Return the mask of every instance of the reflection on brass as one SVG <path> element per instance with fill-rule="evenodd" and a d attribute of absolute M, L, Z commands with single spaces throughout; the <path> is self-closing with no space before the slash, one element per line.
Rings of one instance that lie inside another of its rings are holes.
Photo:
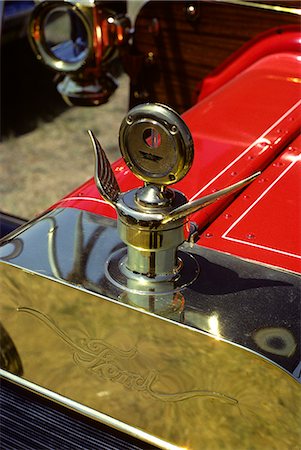
<path fill-rule="evenodd" d="M 2 322 L 18 349 L 24 369 L 24 379 L 77 403 L 96 411 L 167 442 L 188 449 L 212 449 L 217 441 L 219 448 L 249 448 L 251 442 L 253 449 L 272 448 L 278 449 L 298 447 L 300 441 L 301 395 L 299 384 L 282 369 L 252 352 L 181 324 L 164 319 L 95 294 L 87 292 L 7 264 L 1 262 L 3 293 L 1 303 Z M 207 322 L 218 334 L 218 317 Z"/>
<path fill-rule="evenodd" d="M 17 257 L 22 253 L 23 249 L 23 244 L 22 239 L 15 238 L 13 242 L 10 243 L 11 249 L 10 247 L 10 252 L 5 255 L 7 256 L 3 256 L 2 259 L 5 261 L 10 261 Z"/>
<path fill-rule="evenodd" d="M 146 392 L 152 397 L 162 401 L 170 401 L 174 402 L 181 401 L 196 397 L 205 397 L 225 401 L 232 405 L 239 404 L 237 400 L 221 393 L 203 390 L 198 390 L 186 392 L 170 393 L 156 392 L 152 385 L 159 379 L 159 373 L 154 370 L 149 371 L 144 376 L 138 373 L 134 373 L 123 369 L 122 361 L 134 358 L 137 354 L 137 348 L 133 348 L 125 351 L 111 345 L 103 339 L 92 339 L 82 338 L 79 346 L 62 330 L 56 324 L 51 318 L 41 312 L 31 308 L 19 307 L 17 311 L 31 314 L 41 320 L 48 326 L 74 350 L 73 357 L 74 362 L 79 366 L 87 369 L 100 378 L 114 382 L 120 383 L 127 389 Z"/>
<path fill-rule="evenodd" d="M 184 304 L 184 295 L 181 300 L 173 294 L 178 293 L 191 284 L 197 279 L 200 272 L 199 264 L 193 255 L 180 251 L 177 254 L 178 264 L 177 269 L 174 273 L 174 278 L 166 279 L 166 273 L 162 276 L 157 275 L 155 279 L 151 279 L 146 275 L 142 275 L 139 271 L 137 265 L 135 271 L 131 271 L 128 267 L 130 257 L 132 257 L 130 250 L 123 247 L 109 256 L 105 269 L 106 277 L 111 283 L 122 291 L 129 293 L 128 298 L 129 303 L 134 305 L 141 306 L 150 303 L 151 298 L 156 301 L 156 306 L 153 310 L 161 311 L 163 316 L 163 311 L 170 312 L 182 309 L 182 300 Z"/>
<path fill-rule="evenodd" d="M 18 353 L 13 341 L 3 326 L 0 321 L 0 366 L 1 368 L 21 377 L 23 373 L 23 369 L 22 365 L 21 360 Z"/>
<path fill-rule="evenodd" d="M 41 218 L 41 222 L 45 221 L 50 224 L 47 234 L 47 255 L 52 274 L 56 278 L 62 280 L 64 279 L 74 284 L 81 284 L 86 288 L 98 292 L 100 289 L 99 283 L 91 281 L 87 273 L 87 268 L 95 242 L 103 230 L 102 226 L 97 227 L 95 231 L 86 243 L 85 241 L 83 219 L 83 211 L 80 211 L 76 221 L 74 232 L 74 239 L 73 243 L 74 249 L 72 260 L 72 266 L 67 274 L 63 275 L 63 271 L 60 265 L 60 259 L 58 256 L 58 249 L 57 238 L 58 227 L 56 217 L 48 216 Z"/>
<path fill-rule="evenodd" d="M 293 355 L 296 349 L 297 345 L 293 335 L 287 328 L 279 327 L 267 327 L 255 331 L 253 338 L 257 345 L 266 352 L 289 357 Z"/>

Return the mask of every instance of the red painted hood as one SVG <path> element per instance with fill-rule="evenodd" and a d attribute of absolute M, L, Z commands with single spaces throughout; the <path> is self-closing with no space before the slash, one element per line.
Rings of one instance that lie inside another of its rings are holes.
<path fill-rule="evenodd" d="M 236 182 L 258 170 L 262 170 L 262 176 L 250 186 L 233 201 L 233 197 L 221 200 L 191 217 L 196 222 L 201 233 L 199 244 L 266 264 L 269 264 L 300 273 L 300 240 L 297 233 L 300 228 L 300 218 L 297 214 L 298 196 L 300 192 L 300 140 L 297 136 L 301 127 L 301 103 L 300 99 L 301 87 L 301 58 L 293 51 L 267 55 L 254 63 L 185 113 L 183 117 L 191 131 L 195 146 L 195 159 L 189 175 L 174 187 L 184 192 L 189 199 L 194 199 Z M 74 207 L 110 217 L 116 217 L 114 209 L 100 198 L 93 180 L 90 180 L 54 206 L 59 207 Z M 113 165 L 117 180 L 123 192 L 141 184 L 120 159 Z"/>
<path fill-rule="evenodd" d="M 301 197 L 301 135 L 292 141 L 270 165 L 263 171 L 261 176 L 232 202 L 202 234 L 198 244 L 213 249 L 270 265 L 295 272 L 301 273 L 301 237 L 300 233 L 301 225 L 300 209 Z"/>

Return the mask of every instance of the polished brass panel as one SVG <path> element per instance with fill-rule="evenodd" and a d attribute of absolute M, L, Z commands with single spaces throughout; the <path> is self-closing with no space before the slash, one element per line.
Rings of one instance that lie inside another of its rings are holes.
<path fill-rule="evenodd" d="M 1 263 L 2 298 L 1 319 L 19 351 L 24 371 L 23 378 L 56 393 L 178 446 L 195 449 L 234 448 L 278 448 L 297 448 L 300 442 L 301 394 L 299 384 L 280 368 L 252 352 L 176 322 L 161 318 L 96 294 L 91 293 L 5 263 Z"/>

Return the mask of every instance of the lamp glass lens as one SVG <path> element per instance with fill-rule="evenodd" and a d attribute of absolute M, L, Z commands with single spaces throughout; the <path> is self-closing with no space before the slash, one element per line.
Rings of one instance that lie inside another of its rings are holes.
<path fill-rule="evenodd" d="M 88 38 L 86 29 L 83 22 L 77 14 L 69 9 L 64 7 L 52 10 L 46 16 L 44 24 L 44 29 L 45 43 L 49 52 L 53 54 L 58 59 L 68 63 L 75 63 L 84 60 L 88 53 Z"/>

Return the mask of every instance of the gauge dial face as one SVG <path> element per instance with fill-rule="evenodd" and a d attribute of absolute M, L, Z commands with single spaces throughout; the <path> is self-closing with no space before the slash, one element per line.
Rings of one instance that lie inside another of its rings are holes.
<path fill-rule="evenodd" d="M 123 122 L 120 129 L 120 146 L 122 154 L 127 164 L 135 175 L 146 182 L 165 185 L 169 185 L 178 181 L 185 176 L 191 165 L 193 157 L 193 143 L 191 135 L 186 125 L 179 115 L 170 108 L 164 105 L 156 104 L 147 104 L 145 105 L 139 105 L 131 110 Z"/>

